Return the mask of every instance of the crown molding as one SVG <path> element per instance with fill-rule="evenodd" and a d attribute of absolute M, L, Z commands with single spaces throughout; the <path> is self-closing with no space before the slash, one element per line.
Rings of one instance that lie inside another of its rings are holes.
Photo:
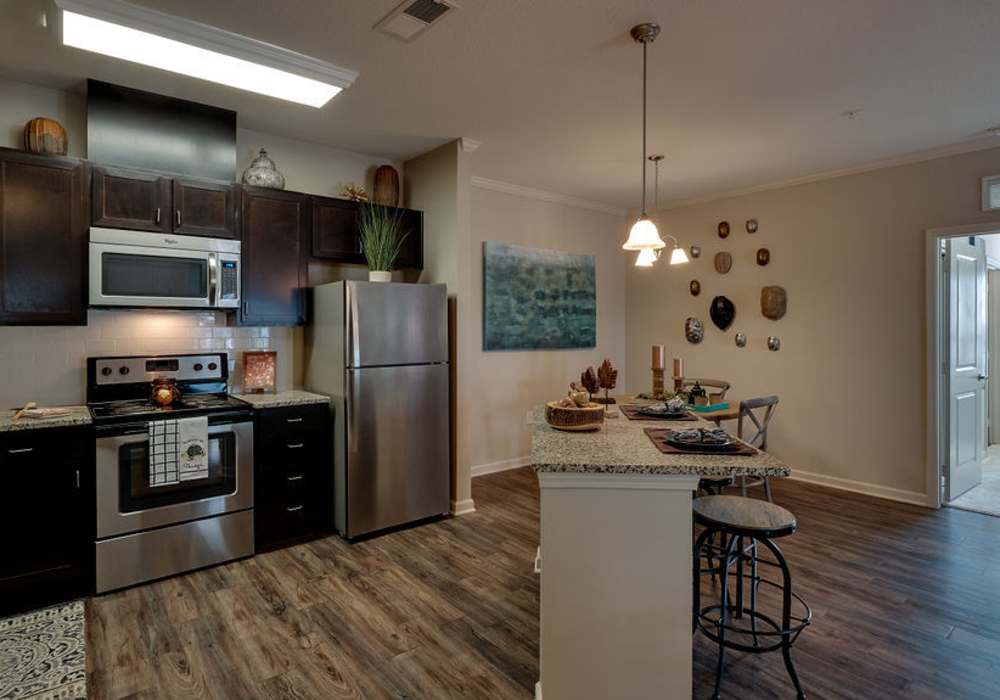
<path fill-rule="evenodd" d="M 351 86 L 358 76 L 357 72 L 294 51 L 205 24 L 119 0 L 53 0 L 59 10 L 68 11 L 150 33 L 170 39 L 330 84 L 345 89 Z"/>
<path fill-rule="evenodd" d="M 543 201 L 623 217 L 628 213 L 626 209 L 571 196 L 481 177 L 474 176 L 470 179 L 472 186 L 482 189 L 499 192 L 515 196 Z"/>
<path fill-rule="evenodd" d="M 660 210 L 674 209 L 713 202 L 720 200 L 791 187 L 842 177 L 912 164 L 979 151 L 1000 148 L 1000 140 L 995 137 L 962 142 L 942 147 L 916 152 L 893 158 L 873 161 L 855 166 L 772 182 L 741 189 L 720 192 L 688 199 L 669 201 L 660 207 Z"/>
<path fill-rule="evenodd" d="M 463 152 L 470 153 L 474 152 L 482 145 L 482 141 L 471 139 L 467 137 L 461 137 L 459 140 Z"/>

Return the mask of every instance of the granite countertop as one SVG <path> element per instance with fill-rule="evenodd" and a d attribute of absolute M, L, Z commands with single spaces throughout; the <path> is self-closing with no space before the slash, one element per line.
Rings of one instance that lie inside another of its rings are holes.
<path fill-rule="evenodd" d="M 649 427 L 667 427 L 688 428 L 699 425 L 715 427 L 711 422 L 632 421 L 620 414 L 618 418 L 606 419 L 602 430 L 591 432 L 569 432 L 556 430 L 545 422 L 545 406 L 538 406 L 529 413 L 528 423 L 532 433 L 531 463 L 537 472 L 686 475 L 706 477 L 757 476 L 787 477 L 792 472 L 783 462 L 764 452 L 754 456 L 665 454 L 660 452 L 642 430 Z"/>
<path fill-rule="evenodd" d="M 17 410 L 0 411 L 0 432 L 86 425 L 91 424 L 92 420 L 89 410 L 86 406 L 68 406 L 59 408 L 70 408 L 70 414 L 43 418 L 37 418 L 23 417 L 15 422 L 12 420 Z"/>
<path fill-rule="evenodd" d="M 330 398 L 326 396 L 301 390 L 291 390 L 268 394 L 233 394 L 238 398 L 250 404 L 256 408 L 269 408 L 284 407 L 300 405 L 330 403 Z"/>

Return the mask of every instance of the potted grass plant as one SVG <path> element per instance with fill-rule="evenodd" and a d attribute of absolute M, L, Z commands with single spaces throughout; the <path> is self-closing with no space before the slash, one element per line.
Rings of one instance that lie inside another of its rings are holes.
<path fill-rule="evenodd" d="M 391 281 L 391 273 L 404 241 L 410 232 L 402 230 L 401 210 L 375 204 L 362 204 L 359 217 L 359 234 L 361 245 L 369 270 L 369 281 L 386 282 Z"/>

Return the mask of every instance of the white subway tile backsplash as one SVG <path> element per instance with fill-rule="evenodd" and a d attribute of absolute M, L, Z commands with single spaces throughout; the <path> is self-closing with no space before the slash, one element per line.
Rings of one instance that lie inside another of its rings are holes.
<path fill-rule="evenodd" d="M 278 373 L 279 389 L 291 388 L 293 369 L 293 328 L 231 328 L 225 313 L 113 310 L 90 310 L 86 327 L 0 327 L 0 366 L 4 366 L 4 381 L 0 383 L 0 407 L 16 407 L 35 400 L 41 405 L 78 404 L 84 402 L 86 357 L 98 355 L 158 354 L 209 351 L 228 351 L 232 386 L 236 390 L 241 385 L 242 352 L 246 350 L 274 350 L 278 352 Z"/>

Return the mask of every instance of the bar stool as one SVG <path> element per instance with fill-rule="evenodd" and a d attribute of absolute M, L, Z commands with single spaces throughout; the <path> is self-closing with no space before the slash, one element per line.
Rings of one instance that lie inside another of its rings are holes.
<path fill-rule="evenodd" d="M 726 648 L 752 653 L 764 653 L 781 650 L 786 668 L 800 699 L 805 697 L 790 654 L 792 646 L 800 634 L 811 621 L 812 612 L 802 599 L 792 591 L 791 574 L 781 550 L 773 540 L 794 533 L 797 525 L 794 515 L 785 508 L 763 500 L 727 495 L 710 495 L 693 500 L 695 522 L 704 528 L 695 542 L 693 561 L 693 632 L 699 631 L 718 644 L 718 657 L 713 698 L 718 698 Z M 781 620 L 759 610 L 759 589 L 762 584 L 781 592 Z M 708 574 L 720 577 L 720 601 L 702 608 L 700 585 L 702 576 Z M 781 582 L 769 580 L 760 574 L 761 565 L 777 568 L 781 573 Z M 730 570 L 735 567 L 735 602 L 729 592 Z M 758 554 L 758 544 L 771 553 L 773 560 Z M 708 561 L 708 568 L 702 568 L 702 557 Z M 717 535 L 722 544 L 714 545 Z"/>

